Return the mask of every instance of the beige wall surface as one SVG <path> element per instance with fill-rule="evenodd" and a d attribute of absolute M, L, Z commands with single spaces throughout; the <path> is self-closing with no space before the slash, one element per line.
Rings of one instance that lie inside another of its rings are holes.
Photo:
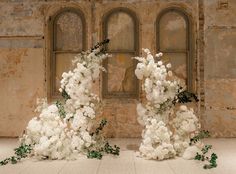
<path fill-rule="evenodd" d="M 34 111 L 36 104 L 36 98 L 47 97 L 49 93 L 49 49 L 49 20 L 51 16 L 64 7 L 72 7 L 80 9 L 84 14 L 86 21 L 86 46 L 89 47 L 103 38 L 102 27 L 102 20 L 105 14 L 111 10 L 118 7 L 125 7 L 135 12 L 139 22 L 139 52 L 141 55 L 141 48 L 150 48 L 152 52 L 156 52 L 156 31 L 155 24 L 157 16 L 163 10 L 170 7 L 175 7 L 184 11 L 190 18 L 192 22 L 191 26 L 193 38 L 191 45 L 193 46 L 193 65 L 192 69 L 194 90 L 198 94 L 200 101 L 195 108 L 204 128 L 210 130 L 214 136 L 221 137 L 236 137 L 236 55 L 236 1 L 232 0 L 115 0 L 92 0 L 90 1 L 82 0 L 2 0 L 0 2 L 0 99 L 0 136 L 5 136 L 9 137 L 21 135 L 28 121 L 35 115 Z M 105 131 L 109 137 L 140 137 L 142 128 L 137 124 L 136 104 L 143 99 L 143 93 L 140 91 L 139 99 L 103 99 L 104 103 L 103 116 L 107 118 L 109 123 Z M 101 96 L 102 86 L 102 76 L 94 85 L 95 92 Z"/>

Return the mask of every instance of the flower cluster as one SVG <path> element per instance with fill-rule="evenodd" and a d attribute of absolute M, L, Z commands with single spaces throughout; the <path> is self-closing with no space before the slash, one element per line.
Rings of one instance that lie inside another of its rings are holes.
<path fill-rule="evenodd" d="M 86 52 L 83 52 L 77 55 L 73 61 L 75 68 L 71 71 L 62 74 L 61 87 L 59 90 L 64 98 L 64 103 L 58 102 L 55 104 L 48 105 L 45 100 L 38 100 L 39 105 L 36 110 L 40 113 L 39 117 L 34 117 L 28 124 L 26 131 L 21 140 L 25 144 L 30 144 L 34 145 L 33 150 L 34 155 L 40 158 L 59 159 L 74 158 L 74 154 L 83 153 L 87 153 L 89 149 L 96 145 L 97 138 L 91 134 L 91 128 L 97 112 L 100 105 L 100 101 L 99 97 L 91 92 L 92 88 L 92 84 L 95 79 L 99 77 L 100 70 L 103 69 L 100 65 L 103 59 L 109 56 L 103 53 L 101 47 L 103 43 L 96 46 L 92 49 Z M 60 114 L 64 114 L 62 118 Z"/>
<path fill-rule="evenodd" d="M 181 105 L 179 110 L 176 112 L 176 116 L 172 121 L 172 125 L 174 129 L 175 135 L 173 136 L 174 140 L 174 147 L 177 153 L 178 154 L 182 154 L 184 151 L 189 145 L 191 136 L 193 136 L 200 128 L 200 124 L 197 117 L 196 116 L 193 111 L 193 109 L 188 109 L 185 105 Z"/>
<path fill-rule="evenodd" d="M 71 146 L 71 142 L 70 141 L 72 136 L 74 136 L 74 132 L 67 129 L 67 124 L 61 120 L 59 115 L 58 112 L 58 108 L 53 104 L 43 109 L 41 113 L 38 118 L 34 117 L 28 124 L 27 128 L 26 129 L 26 134 L 24 135 L 22 140 L 23 140 L 25 144 L 34 144 L 34 155 L 40 158 L 60 159 L 68 157 L 70 157 L 72 151 Z"/>
<path fill-rule="evenodd" d="M 172 134 L 168 129 L 163 121 L 159 121 L 159 122 L 155 119 L 149 119 L 147 120 L 151 123 L 147 125 L 145 130 L 143 133 L 143 140 L 141 144 L 139 149 L 141 153 L 145 158 L 150 159 L 156 159 L 161 160 L 173 157 L 175 156 L 175 151 L 173 146 L 171 143 L 171 136 Z"/>
<path fill-rule="evenodd" d="M 177 81 L 172 81 L 167 79 L 172 76 L 172 71 L 168 70 L 171 68 L 171 64 L 164 65 L 162 61 L 155 62 L 153 55 L 152 55 L 148 49 L 143 49 L 146 54 L 146 57 L 135 57 L 139 62 L 135 70 L 135 73 L 138 79 L 142 80 L 144 79 L 142 87 L 146 94 L 147 103 L 145 107 L 145 111 L 139 104 L 137 109 L 139 117 L 138 120 L 145 124 L 146 120 L 146 118 L 154 117 L 158 117 L 161 115 L 168 115 L 172 105 L 172 101 L 176 98 L 176 95 L 179 89 L 179 86 Z M 162 56 L 162 53 L 160 53 L 155 55 L 158 58 Z M 147 112 L 144 115 L 143 112 Z M 169 120 L 163 120 L 165 122 Z M 166 112 L 168 113 L 163 113 Z"/>
<path fill-rule="evenodd" d="M 200 127 L 197 117 L 194 115 L 193 110 L 188 110 L 186 106 L 181 106 L 179 111 L 175 115 L 174 108 L 175 105 L 178 100 L 178 95 L 184 88 L 180 87 L 180 82 L 173 78 L 172 77 L 171 64 L 166 65 L 160 60 L 155 62 L 155 59 L 148 49 L 143 49 L 146 55 L 145 57 L 135 57 L 139 62 L 136 68 L 135 73 L 138 79 L 142 80 L 142 87 L 145 92 L 147 101 L 145 105 L 139 103 L 137 106 L 138 119 L 139 123 L 145 127 L 142 134 L 143 139 L 139 149 L 142 156 L 151 159 L 156 159 L 161 160 L 173 157 L 176 155 L 181 155 L 184 151 L 189 145 L 190 136 L 196 132 Z M 162 53 L 159 53 L 155 56 L 158 60 L 162 55 Z M 169 119 L 174 117 L 174 119 L 172 120 Z M 173 133 L 170 131 L 173 130 Z"/>

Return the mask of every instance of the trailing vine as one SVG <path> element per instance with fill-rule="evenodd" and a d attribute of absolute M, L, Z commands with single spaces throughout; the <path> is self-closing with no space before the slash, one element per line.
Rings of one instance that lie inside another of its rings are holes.
<path fill-rule="evenodd" d="M 196 143 L 202 139 L 207 138 L 211 137 L 210 136 L 210 134 L 208 130 L 201 130 L 199 133 L 192 138 L 190 140 L 190 145 L 192 145 Z"/>
<path fill-rule="evenodd" d="M 89 149 L 87 156 L 89 158 L 93 158 L 102 159 L 104 153 L 109 154 L 116 155 L 114 156 L 119 156 L 120 150 L 121 149 L 117 146 L 116 145 L 112 146 L 107 142 L 106 142 L 103 148 L 102 148 L 98 150 L 92 150 L 90 151 Z"/>
<path fill-rule="evenodd" d="M 14 149 L 15 153 L 15 156 L 12 156 L 1 161 L 0 160 L 0 165 L 2 166 L 8 164 L 8 163 L 15 164 L 19 162 L 22 158 L 25 158 L 31 153 L 32 149 L 32 145 L 21 144 L 19 147 Z"/>
<path fill-rule="evenodd" d="M 106 119 L 102 119 L 99 125 L 96 129 L 94 133 L 93 131 L 90 135 L 92 136 L 95 135 L 98 135 L 103 129 L 107 123 L 107 120 Z"/>
<path fill-rule="evenodd" d="M 213 153 L 209 156 L 211 157 L 207 156 L 207 152 L 208 153 L 211 148 L 212 150 L 212 145 L 206 145 L 201 149 L 201 153 L 196 153 L 196 155 L 194 159 L 200 161 L 204 161 L 202 162 L 207 161 L 208 163 L 209 164 L 204 164 L 203 168 L 206 169 L 216 168 L 217 166 L 217 159 L 218 157 L 216 153 Z M 201 130 L 203 131 L 200 131 L 197 135 L 190 139 L 190 145 L 192 145 L 196 143 L 202 139 L 210 137 L 210 135 L 209 131 L 205 130 Z"/>
<path fill-rule="evenodd" d="M 120 152 L 120 148 L 117 145 L 111 146 L 108 141 L 106 141 L 102 144 L 104 144 L 103 147 L 97 148 L 99 149 L 92 150 L 88 149 L 87 157 L 89 158 L 93 158 L 102 159 L 104 153 L 109 154 L 115 155 L 118 156 Z M 107 124 L 107 120 L 106 119 L 102 119 L 99 125 L 95 130 L 95 131 L 90 134 L 92 136 L 99 136 L 101 132 L 106 125 Z"/>

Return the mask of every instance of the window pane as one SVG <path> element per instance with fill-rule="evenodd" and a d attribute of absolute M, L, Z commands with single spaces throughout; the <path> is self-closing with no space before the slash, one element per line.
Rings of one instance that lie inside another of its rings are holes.
<path fill-rule="evenodd" d="M 69 50 L 78 51 L 82 50 L 83 41 L 82 34 L 83 32 L 82 21 L 79 15 L 75 13 L 70 12 L 66 12 L 62 14 L 56 22 L 56 45 L 55 49 L 58 50 Z"/>
<path fill-rule="evenodd" d="M 170 62 L 172 66 L 171 70 L 172 70 L 174 75 L 183 80 L 184 80 L 184 81 L 186 85 L 187 77 L 187 69 L 186 71 L 187 63 L 187 57 L 186 53 L 164 53 L 162 59 L 165 62 Z"/>
<path fill-rule="evenodd" d="M 134 36 L 135 32 L 134 27 L 134 22 L 132 18 L 127 14 L 123 12 L 118 12 L 111 15 L 108 20 L 108 27 L 107 32 L 108 36 L 107 36 L 110 40 L 109 46 L 109 50 L 134 50 Z"/>
<path fill-rule="evenodd" d="M 160 20 L 160 24 L 159 28 L 160 32 L 160 44 L 160 50 L 177 49 L 186 49 L 186 31 L 187 33 L 186 27 L 186 23 L 183 17 L 177 13 L 175 12 L 169 12 L 165 14 L 164 15 Z"/>
<path fill-rule="evenodd" d="M 108 59 L 108 68 L 107 66 L 108 72 L 108 92 L 111 93 L 109 92 L 128 93 L 132 93 L 134 92 L 136 88 L 134 71 L 135 67 L 134 64 L 134 60 L 130 57 L 134 57 L 134 55 L 132 54 L 126 54 L 116 53 L 118 54 L 113 54 L 113 56 L 109 58 Z"/>
<path fill-rule="evenodd" d="M 68 72 L 71 68 L 72 70 L 72 62 L 71 62 L 73 58 L 74 58 L 76 54 L 66 53 L 58 53 L 57 55 L 56 53 L 55 64 L 55 77 L 54 81 L 55 87 L 54 91 L 57 92 L 60 87 L 60 83 L 62 74 L 64 72 Z"/>

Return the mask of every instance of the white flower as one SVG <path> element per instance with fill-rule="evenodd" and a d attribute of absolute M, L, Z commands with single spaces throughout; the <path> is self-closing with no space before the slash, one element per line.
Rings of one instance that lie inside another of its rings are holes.
<path fill-rule="evenodd" d="M 171 64 L 169 62 L 166 66 L 167 68 L 171 68 Z"/>
<path fill-rule="evenodd" d="M 181 105 L 180 108 L 181 111 L 187 111 L 188 110 L 186 105 Z"/>
<path fill-rule="evenodd" d="M 198 129 L 199 125 L 197 117 L 193 114 L 193 110 L 188 110 L 186 106 L 181 106 L 179 111 L 176 112 L 176 117 L 170 121 L 170 115 L 174 116 L 173 115 L 174 108 L 173 101 L 179 93 L 179 82 L 175 80 L 168 80 L 168 76 L 172 76 L 172 72 L 166 69 L 172 68 L 170 62 L 165 66 L 162 61 L 154 62 L 153 57 L 148 49 L 145 49 L 146 54 L 146 59 L 142 57 L 135 57 L 139 62 L 136 68 L 135 73 L 138 79 L 143 80 L 143 89 L 146 94 L 147 104 L 144 106 L 140 104 L 137 105 L 138 121 L 141 125 L 146 126 L 142 133 L 142 142 L 140 146 L 140 154 L 144 157 L 150 159 L 156 159 L 161 160 L 174 157 L 176 155 L 181 155 L 184 151 L 189 145 L 190 135 Z M 157 53 L 156 57 L 162 56 L 162 53 Z M 173 133 L 170 131 L 169 125 L 174 131 Z M 168 124 L 169 126 L 165 126 Z"/>
<path fill-rule="evenodd" d="M 202 153 L 200 148 L 196 146 L 190 146 L 187 148 L 186 149 L 183 154 L 183 158 L 188 160 L 193 159 L 194 159 L 194 158 L 198 152 L 200 155 Z"/>
<path fill-rule="evenodd" d="M 146 48 L 144 49 L 145 48 L 142 49 L 145 53 L 150 54 L 150 50 Z"/>
<path fill-rule="evenodd" d="M 73 61 L 73 63 L 76 67 L 71 71 L 62 73 L 61 86 L 59 90 L 61 92 L 65 91 L 69 95 L 70 99 L 67 99 L 64 105 L 65 117 L 63 120 L 55 103 L 50 105 L 49 106 L 45 100 L 37 100 L 38 105 L 37 110 L 40 113 L 38 118 L 33 118 L 28 124 L 26 132 L 20 141 L 29 144 L 34 144 L 33 152 L 36 157 L 42 158 L 47 157 L 50 159 L 62 159 L 73 158 L 75 152 L 84 153 L 86 148 L 84 147 L 89 147 L 96 141 L 90 136 L 89 132 L 92 122 L 96 115 L 95 111 L 96 105 L 99 100 L 98 96 L 91 93 L 93 80 L 99 77 L 100 69 L 100 65 L 101 61 L 110 55 L 104 54 L 97 54 L 99 50 L 98 48 L 87 54 L 78 54 Z"/>
<path fill-rule="evenodd" d="M 163 62 L 162 61 L 158 61 L 157 63 L 159 66 L 163 65 Z M 162 68 L 163 68 L 163 67 L 162 66 Z"/>
<path fill-rule="evenodd" d="M 168 74 L 170 77 L 174 75 L 173 74 L 172 71 L 168 71 Z"/>
<path fill-rule="evenodd" d="M 159 52 L 161 53 L 156 54 L 156 57 L 160 57 L 163 56 L 163 53 Z"/>

